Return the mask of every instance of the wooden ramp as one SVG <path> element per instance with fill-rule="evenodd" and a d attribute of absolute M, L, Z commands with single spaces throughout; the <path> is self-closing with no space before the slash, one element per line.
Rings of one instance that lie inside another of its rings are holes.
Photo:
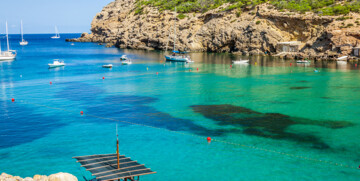
<path fill-rule="evenodd" d="M 144 164 L 141 164 L 136 161 L 131 160 L 130 157 L 126 157 L 125 155 L 119 155 L 119 166 L 117 163 L 118 161 L 117 154 L 102 154 L 98 155 L 80 156 L 74 157 L 81 165 L 81 167 L 85 167 L 89 171 L 95 176 L 97 180 L 107 181 L 110 180 L 117 180 L 122 179 L 127 180 L 127 179 L 131 180 L 135 180 L 136 176 L 138 181 L 139 176 L 157 173 L 150 170 L 150 168 L 146 168 Z"/>

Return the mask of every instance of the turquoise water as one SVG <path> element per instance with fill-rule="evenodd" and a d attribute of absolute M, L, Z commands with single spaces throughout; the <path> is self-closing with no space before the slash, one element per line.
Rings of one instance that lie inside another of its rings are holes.
<path fill-rule="evenodd" d="M 230 66 L 231 60 L 240 57 L 235 55 L 194 53 L 190 55 L 196 63 L 188 64 L 163 62 L 163 53 L 156 51 L 121 50 L 114 48 L 108 48 L 91 43 L 77 43 L 73 46 L 63 39 L 77 37 L 78 34 L 63 35 L 61 40 L 51 40 L 49 35 L 26 35 L 29 45 L 24 47 L 18 46 L 18 35 L 11 35 L 12 48 L 18 51 L 17 59 L 10 62 L 0 62 L 1 81 L 0 106 L 0 171 L 23 177 L 61 172 L 68 172 L 77 176 L 80 180 L 94 178 L 71 157 L 84 155 L 114 153 L 116 140 L 115 129 L 118 123 L 120 147 L 120 153 L 129 156 L 157 172 L 156 174 L 143 176 L 141 180 L 195 180 L 294 180 L 359 180 L 360 172 L 357 168 L 360 164 L 359 144 L 360 138 L 359 125 L 360 71 L 354 64 L 340 66 L 330 62 L 317 62 L 307 66 L 297 64 L 291 61 L 276 60 L 270 58 L 250 57 L 251 62 L 248 66 L 238 65 Z M 58 58 L 64 60 L 67 67 L 48 70 L 47 64 Z M 133 60 L 133 64 L 122 67 L 118 58 L 125 53 Z M 115 66 L 111 69 L 100 68 L 102 64 L 111 63 Z M 214 140 L 209 144 L 205 137 L 210 137 Z M 313 71 L 314 67 L 318 69 L 318 74 Z M 11 102 L 11 98 L 15 98 L 15 102 Z M 80 111 L 84 111 L 84 115 L 80 115 Z"/>

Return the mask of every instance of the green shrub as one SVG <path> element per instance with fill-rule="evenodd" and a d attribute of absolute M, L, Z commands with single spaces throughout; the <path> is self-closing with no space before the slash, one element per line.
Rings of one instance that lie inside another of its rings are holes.
<path fill-rule="evenodd" d="M 180 14 L 176 16 L 180 19 L 185 19 L 183 18 L 188 17 L 182 13 L 180 13 Z"/>
<path fill-rule="evenodd" d="M 256 21 L 256 25 L 260 24 L 262 22 L 260 21 Z"/>
<path fill-rule="evenodd" d="M 230 3 L 230 5 L 220 10 L 223 11 L 230 11 L 236 9 L 253 8 L 257 5 L 268 2 L 273 5 L 279 10 L 282 11 L 286 10 L 298 12 L 303 13 L 310 11 L 318 13 L 320 15 L 345 15 L 351 12 L 356 12 L 360 13 L 360 0 L 348 0 L 340 4 L 338 0 L 137 0 L 136 3 L 135 14 L 141 14 L 144 6 L 150 6 L 157 7 L 160 11 L 169 10 L 174 11 L 177 7 L 177 12 L 182 13 L 205 12 L 209 10 L 215 9 L 219 7 L 225 3 Z M 272 9 L 271 5 L 267 8 Z"/>

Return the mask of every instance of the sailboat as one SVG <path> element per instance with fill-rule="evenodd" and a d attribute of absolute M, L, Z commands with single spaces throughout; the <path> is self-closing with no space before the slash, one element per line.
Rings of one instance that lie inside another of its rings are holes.
<path fill-rule="evenodd" d="M 15 59 L 16 55 L 16 51 L 14 50 L 10 50 L 9 44 L 8 31 L 8 26 L 6 21 L 6 31 L 7 47 L 7 51 L 1 51 L 1 45 L 0 48 L 0 60 L 11 60 Z"/>
<path fill-rule="evenodd" d="M 171 55 L 164 56 L 166 57 L 164 58 L 168 61 L 186 62 L 192 62 L 189 56 L 185 56 L 186 52 L 181 52 L 176 50 L 176 8 L 175 6 L 174 28 L 174 39 L 173 52 L 172 50 L 173 54 Z"/>
<path fill-rule="evenodd" d="M 25 39 L 24 41 L 23 34 L 23 25 L 21 20 L 21 39 L 22 41 L 18 43 L 23 46 L 28 45 L 28 43 Z"/>
<path fill-rule="evenodd" d="M 57 27 L 56 25 L 55 28 L 55 36 L 50 37 L 53 39 L 59 39 L 60 37 Z"/>

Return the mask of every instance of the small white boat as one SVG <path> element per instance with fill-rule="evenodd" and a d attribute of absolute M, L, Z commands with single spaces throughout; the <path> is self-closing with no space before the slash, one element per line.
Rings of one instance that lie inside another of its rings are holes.
<path fill-rule="evenodd" d="M 120 59 L 122 61 L 127 60 L 128 59 L 126 55 L 122 55 Z"/>
<path fill-rule="evenodd" d="M 59 39 L 60 37 L 57 27 L 55 25 L 55 36 L 50 37 L 53 39 Z"/>
<path fill-rule="evenodd" d="M 23 34 L 23 29 L 22 20 L 21 23 L 21 37 L 22 41 L 18 43 L 22 46 L 28 45 L 28 43 L 25 39 L 24 41 Z"/>
<path fill-rule="evenodd" d="M 53 63 L 48 64 L 49 68 L 53 68 L 58 67 L 65 66 L 65 63 L 63 61 L 55 60 L 54 59 Z"/>
<path fill-rule="evenodd" d="M 250 61 L 248 60 L 235 60 L 231 62 L 234 64 L 246 64 Z"/>
<path fill-rule="evenodd" d="M 73 46 L 76 44 L 72 43 L 70 44 Z"/>
<path fill-rule="evenodd" d="M 106 65 L 102 65 L 103 68 L 112 68 L 114 66 L 112 64 L 108 64 Z"/>
<path fill-rule="evenodd" d="M 339 61 L 346 61 L 348 57 L 349 56 L 343 56 L 336 59 Z"/>
<path fill-rule="evenodd" d="M 308 60 L 297 60 L 296 63 L 310 63 L 310 61 Z"/>
<path fill-rule="evenodd" d="M 129 60 L 126 60 L 122 62 L 122 65 L 126 65 L 131 64 L 133 63 Z"/>

